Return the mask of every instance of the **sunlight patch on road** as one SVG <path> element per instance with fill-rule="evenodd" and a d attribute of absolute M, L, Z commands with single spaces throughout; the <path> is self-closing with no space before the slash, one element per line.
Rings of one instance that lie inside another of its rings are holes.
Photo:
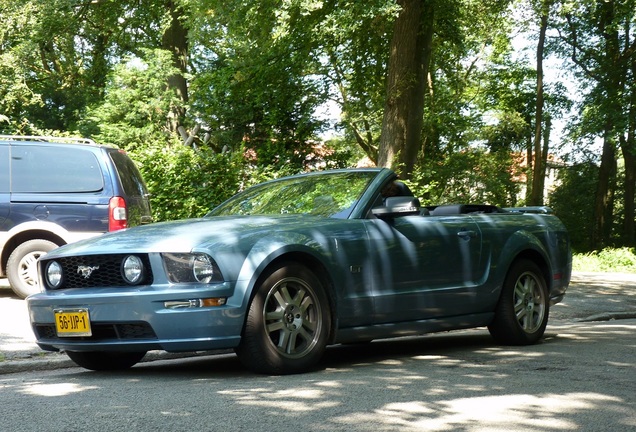
<path fill-rule="evenodd" d="M 352 413 L 345 417 L 334 419 L 337 423 L 346 424 L 359 421 L 372 422 L 378 426 L 378 430 L 385 430 L 381 425 L 402 430 L 421 430 L 432 431 L 469 430 L 473 431 L 534 429 L 541 430 L 574 430 L 581 426 L 575 422 L 576 414 L 586 411 L 598 410 L 608 403 L 622 403 L 621 398 L 595 393 L 571 393 L 565 394 L 525 395 L 526 394 L 462 398 L 438 402 L 410 401 L 387 404 L 371 413 Z M 569 419 L 563 414 L 570 414 Z"/>
<path fill-rule="evenodd" d="M 325 392 L 319 389 L 299 388 L 293 388 L 288 390 L 284 390 L 274 391 L 262 389 L 256 391 L 252 390 L 230 390 L 218 392 L 221 394 L 235 398 L 236 402 L 245 405 L 282 409 L 292 412 L 310 412 L 316 410 L 333 408 L 338 405 L 336 402 L 327 401 Z"/>
<path fill-rule="evenodd" d="M 59 383 L 55 384 L 32 384 L 23 390 L 24 393 L 36 396 L 43 396 L 50 397 L 63 396 L 88 390 L 96 389 L 100 387 L 92 386 L 83 386 L 73 383 Z"/>

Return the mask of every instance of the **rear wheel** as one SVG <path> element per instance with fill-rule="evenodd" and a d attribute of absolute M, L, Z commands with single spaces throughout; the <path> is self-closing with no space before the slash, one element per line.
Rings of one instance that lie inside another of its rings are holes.
<path fill-rule="evenodd" d="M 493 322 L 488 327 L 489 331 L 497 342 L 509 345 L 523 345 L 535 343 L 543 336 L 548 321 L 549 309 L 549 301 L 546 281 L 540 269 L 534 262 L 527 260 L 521 260 L 512 265 L 505 280 Z"/>
<path fill-rule="evenodd" d="M 40 292 L 37 274 L 37 261 L 39 257 L 58 247 L 58 245 L 50 241 L 41 239 L 36 239 L 27 241 L 19 245 L 11 254 L 7 262 L 7 276 L 12 289 L 20 298 L 25 298 L 29 295 Z"/>
<path fill-rule="evenodd" d="M 270 273 L 257 288 L 257 291 L 250 305 L 241 341 L 236 351 L 242 363 L 253 371 L 270 374 L 291 374 L 305 371 L 316 364 L 324 353 L 331 327 L 329 301 L 320 280 L 308 269 L 298 264 L 291 263 L 280 267 Z"/>
<path fill-rule="evenodd" d="M 140 361 L 145 356 L 146 352 L 87 352 L 65 351 L 69 358 L 79 366 L 90 370 L 99 371 L 112 371 L 129 369 Z"/>

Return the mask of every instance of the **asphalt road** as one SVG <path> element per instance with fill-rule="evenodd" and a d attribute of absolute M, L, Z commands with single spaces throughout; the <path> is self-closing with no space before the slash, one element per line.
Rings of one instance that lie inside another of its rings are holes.
<path fill-rule="evenodd" d="M 255 375 L 245 370 L 232 354 L 144 362 L 128 371 L 116 373 L 96 373 L 73 367 L 61 368 L 53 353 L 43 356 L 32 350 L 32 341 L 22 327 L 29 324 L 20 309 L 24 302 L 0 291 L 0 349 L 6 359 L 0 363 L 1 431 L 121 430 L 140 431 L 271 431 L 275 430 L 332 431 L 632 431 L 636 430 L 636 275 L 576 274 L 564 303 L 553 307 L 545 339 L 537 345 L 525 347 L 502 347 L 493 343 L 486 330 L 479 329 L 329 348 L 319 369 L 311 373 L 281 377 Z M 36 364 L 56 364 L 53 370 L 34 369 Z M 29 365 L 11 371 L 8 365 Z"/>

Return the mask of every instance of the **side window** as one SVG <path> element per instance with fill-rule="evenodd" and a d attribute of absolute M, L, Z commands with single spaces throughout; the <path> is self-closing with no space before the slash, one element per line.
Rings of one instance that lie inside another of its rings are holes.
<path fill-rule="evenodd" d="M 11 175 L 12 193 L 62 193 L 95 192 L 102 190 L 103 186 L 103 176 L 97 158 L 93 153 L 80 147 L 42 146 L 22 145 L 24 146 L 12 146 L 11 162 L 12 166 Z"/>
<path fill-rule="evenodd" d="M 124 153 L 118 151 L 116 152 L 110 152 L 109 154 L 116 168 L 123 190 L 127 196 L 143 196 L 148 194 L 145 184 L 139 171 L 130 158 Z"/>
<path fill-rule="evenodd" d="M 9 151 L 10 147 L 8 145 L 0 144 L 0 193 L 9 193 L 9 181 L 10 177 L 9 164 Z"/>

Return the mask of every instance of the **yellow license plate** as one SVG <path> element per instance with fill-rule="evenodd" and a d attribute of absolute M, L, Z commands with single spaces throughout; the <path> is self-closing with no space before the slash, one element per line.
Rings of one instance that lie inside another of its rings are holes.
<path fill-rule="evenodd" d="M 79 309 L 75 310 L 55 310 L 55 318 L 57 334 L 60 337 L 73 337 L 90 336 L 92 335 L 90 319 L 88 310 L 84 309 Z"/>

